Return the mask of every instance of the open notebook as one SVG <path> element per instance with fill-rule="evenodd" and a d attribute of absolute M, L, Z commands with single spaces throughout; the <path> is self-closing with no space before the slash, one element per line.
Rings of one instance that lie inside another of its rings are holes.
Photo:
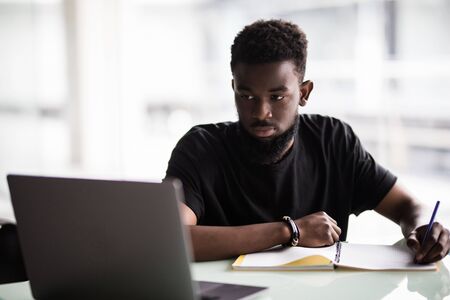
<path fill-rule="evenodd" d="M 412 253 L 405 244 L 399 245 L 379 245 L 357 244 L 338 242 L 331 246 L 319 248 L 292 247 L 284 248 L 280 247 L 274 248 L 261 252 L 244 255 L 239 256 L 232 265 L 233 269 L 238 270 L 331 270 L 337 267 L 366 270 L 437 270 L 437 265 L 433 264 L 419 265 L 414 263 Z"/>

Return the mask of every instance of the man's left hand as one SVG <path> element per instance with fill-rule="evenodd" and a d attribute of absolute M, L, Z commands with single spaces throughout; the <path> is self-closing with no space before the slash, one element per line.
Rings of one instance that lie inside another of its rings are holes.
<path fill-rule="evenodd" d="M 420 264 L 431 263 L 438 261 L 445 257 L 449 253 L 450 247 L 450 231 L 438 222 L 435 222 L 432 227 L 428 235 L 426 240 L 422 246 L 421 243 L 425 235 L 428 225 L 424 225 L 417 228 L 411 232 L 407 238 L 407 243 L 408 247 L 414 251 L 415 255 L 415 262 Z"/>

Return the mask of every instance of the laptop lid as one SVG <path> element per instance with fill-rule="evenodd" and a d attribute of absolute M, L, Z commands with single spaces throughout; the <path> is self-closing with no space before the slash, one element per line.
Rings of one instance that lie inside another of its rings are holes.
<path fill-rule="evenodd" d="M 8 182 L 26 269 L 34 298 L 43 299 L 195 299 L 194 290 L 189 267 L 189 249 L 180 219 L 177 201 L 182 200 L 182 190 L 181 181 L 171 180 L 160 183 L 136 182 L 9 175 Z"/>

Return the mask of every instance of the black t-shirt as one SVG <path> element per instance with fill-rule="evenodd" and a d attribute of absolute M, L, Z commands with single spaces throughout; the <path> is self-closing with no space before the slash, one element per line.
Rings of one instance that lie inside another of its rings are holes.
<path fill-rule="evenodd" d="M 334 118 L 317 115 L 300 115 L 299 129 L 292 148 L 281 161 L 272 165 L 262 165 L 250 163 L 240 149 L 238 131 L 239 124 L 230 122 L 195 126 L 181 138 L 173 151 L 165 177 L 178 177 L 183 183 L 186 203 L 196 215 L 200 225 L 232 226 L 277 221 L 281 220 L 282 216 L 287 215 L 294 219 L 323 210 L 338 222 L 338 226 L 342 229 L 341 240 L 346 240 L 349 214 L 357 214 L 375 208 L 395 183 L 397 177 L 376 163 L 372 157 L 363 147 L 349 125 Z"/>

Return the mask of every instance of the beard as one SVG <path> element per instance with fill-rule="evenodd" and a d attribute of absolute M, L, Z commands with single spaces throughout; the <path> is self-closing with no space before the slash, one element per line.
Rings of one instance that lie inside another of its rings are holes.
<path fill-rule="evenodd" d="M 268 140 L 263 140 L 256 138 L 249 134 L 240 121 L 239 120 L 238 133 L 240 146 L 248 160 L 253 163 L 264 165 L 274 164 L 281 160 L 289 144 L 298 132 L 299 126 L 299 115 L 296 115 L 292 125 L 283 133 Z M 263 120 L 256 125 L 266 125 Z"/>

